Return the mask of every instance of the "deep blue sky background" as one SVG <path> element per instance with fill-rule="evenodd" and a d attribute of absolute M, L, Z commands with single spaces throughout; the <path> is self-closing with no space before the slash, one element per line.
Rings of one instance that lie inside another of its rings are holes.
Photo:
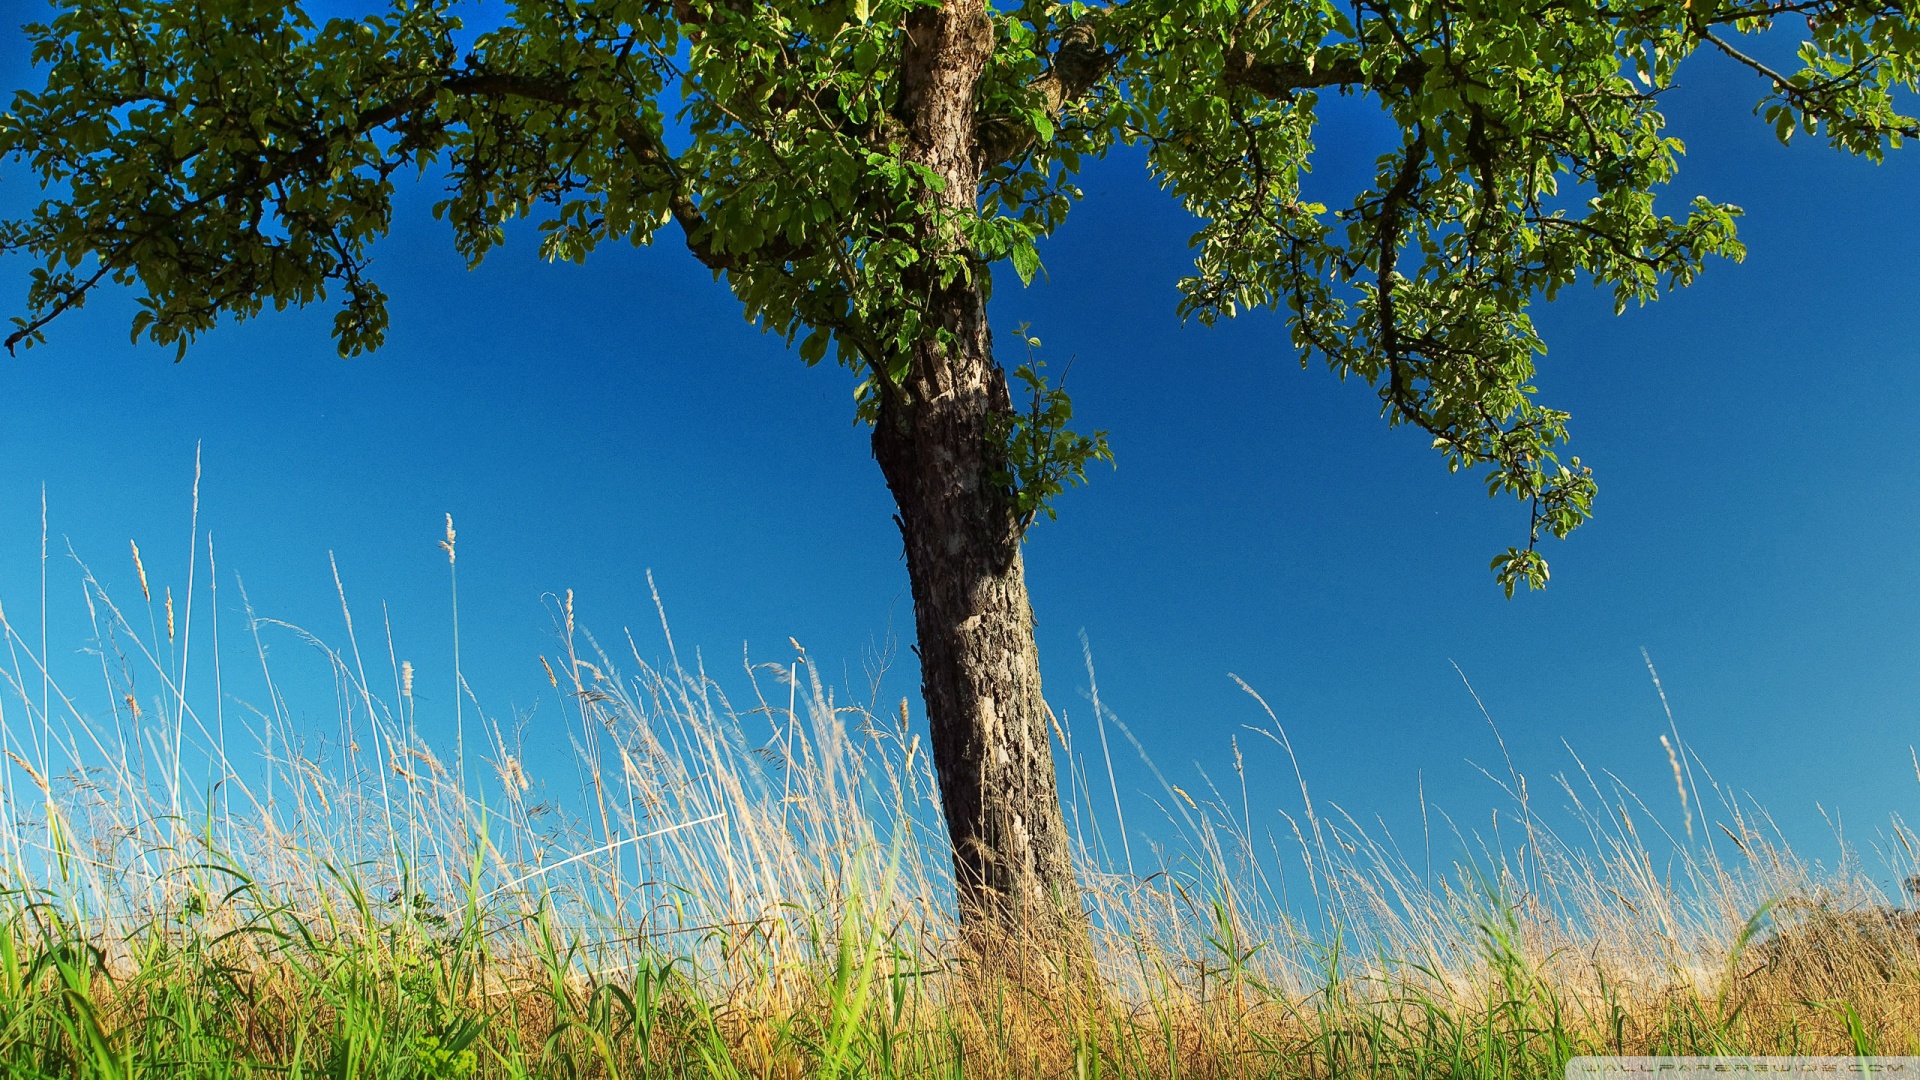
<path fill-rule="evenodd" d="M 1658 664 L 1682 733 L 1722 782 L 1753 791 L 1808 853 L 1831 857 L 1834 817 L 1858 840 L 1920 796 L 1909 749 L 1920 737 L 1920 445 L 1912 412 L 1920 396 L 1920 163 L 1909 150 L 1879 168 L 1813 144 L 1782 148 L 1750 110 L 1762 88 L 1733 65 L 1702 55 L 1685 68 L 1667 115 L 1689 148 L 1672 204 L 1699 192 L 1745 206 L 1746 263 L 1714 265 L 1694 288 L 1616 319 L 1605 295 L 1577 289 L 1535 312 L 1551 348 L 1540 377 L 1543 400 L 1573 412 L 1574 449 L 1599 472 L 1597 518 L 1568 542 L 1551 544 L 1553 588 L 1506 601 L 1486 569 L 1491 555 L 1522 537 L 1525 511 L 1446 471 L 1420 438 L 1384 427 L 1371 391 L 1291 362 L 1279 321 L 1261 315 L 1210 330 L 1178 324 L 1173 312 L 1191 224 L 1126 153 L 1088 169 L 1085 201 L 1043 253 L 1049 278 L 1024 292 L 1006 273 L 992 311 L 1001 336 L 1030 320 L 1089 424 L 1109 428 L 1118 460 L 1035 531 L 1027 557 L 1049 694 L 1088 733 L 1079 631 L 1091 639 L 1105 702 L 1131 725 L 1175 782 L 1230 775 L 1229 736 L 1264 719 L 1227 673 L 1261 690 L 1287 726 L 1316 795 L 1404 827 L 1417 820 L 1417 790 L 1467 823 L 1504 800 L 1468 759 L 1493 767 L 1500 752 L 1453 665 L 1472 679 L 1538 794 L 1575 751 L 1635 784 L 1656 810 L 1677 812 L 1659 736 L 1668 727 L 1639 651 Z M 194 447 L 204 445 L 202 513 L 222 563 L 223 647 L 244 658 L 231 573 L 243 573 L 256 609 L 343 638 L 327 557 L 333 551 L 364 629 L 388 603 L 400 654 L 419 665 L 422 723 L 448 722 L 449 629 L 441 515 L 457 519 L 465 672 L 481 700 L 502 716 L 550 696 L 535 655 L 555 649 L 542 595 L 577 589 L 581 622 L 609 639 L 630 625 L 644 650 L 662 650 L 644 573 L 654 571 L 683 654 L 699 647 L 714 670 L 737 671 L 743 641 L 758 660 L 787 660 L 789 634 L 863 694 L 862 657 L 892 635 L 901 640 L 884 694 L 917 698 L 909 597 L 888 498 L 850 412 L 852 379 L 838 368 L 811 369 L 742 322 L 735 302 L 669 236 L 656 250 L 602 249 L 585 268 L 542 265 L 523 241 L 465 272 L 421 189 L 409 193 L 375 267 L 394 311 L 390 345 L 369 359 L 338 360 L 326 335 L 331 308 L 268 316 L 209 335 L 177 366 L 167 351 L 127 344 L 131 298 L 112 293 L 54 326 L 49 346 L 0 360 L 0 602 L 21 626 L 35 609 L 41 485 L 57 554 L 67 539 L 120 597 L 138 597 L 126 542 L 140 540 L 154 581 L 184 588 Z M 1368 170 L 1381 133 L 1364 106 L 1328 107 L 1314 187 L 1339 203 Z M 84 686 L 78 585 L 55 564 L 51 613 L 56 658 Z M 1279 754 L 1244 737 L 1256 806 L 1295 808 L 1299 796 Z M 0 170 L 0 205 L 15 212 L 34 195 L 22 169 Z M 0 83 L 29 81 L 19 34 L 5 33 Z M 0 261 L 0 296 L 18 308 L 26 266 Z M 1124 760 L 1122 791 L 1151 790 L 1146 771 Z M 8 0 L 9 27 L 39 6 Z M 330 692 L 303 705 L 329 718 Z"/>

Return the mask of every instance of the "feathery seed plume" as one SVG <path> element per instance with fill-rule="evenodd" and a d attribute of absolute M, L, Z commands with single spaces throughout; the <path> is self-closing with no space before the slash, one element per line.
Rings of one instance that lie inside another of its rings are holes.
<path fill-rule="evenodd" d="M 448 553 L 450 566 L 455 560 L 455 539 L 456 535 L 451 514 L 446 514 L 446 527 L 445 538 L 439 545 Z"/>
<path fill-rule="evenodd" d="M 503 761 L 495 767 L 509 795 L 517 797 L 518 793 L 528 789 L 530 784 L 519 762 L 511 755 L 503 755 Z"/>
<path fill-rule="evenodd" d="M 410 661 L 403 661 L 401 665 L 402 693 L 404 697 L 411 699 L 413 695 L 414 667 Z"/>
<path fill-rule="evenodd" d="M 134 564 L 143 595 L 143 599 L 147 602 L 151 603 L 151 596 L 146 574 L 137 542 L 130 541 Z"/>
<path fill-rule="evenodd" d="M 19 766 L 24 769 L 44 794 L 50 794 L 50 786 L 46 779 L 29 763 L 18 755 L 10 751 L 5 751 L 6 756 L 11 759 Z"/>
<path fill-rule="evenodd" d="M 1687 790 L 1684 782 L 1682 766 L 1672 745 L 1666 735 L 1662 734 L 1659 739 L 1668 756 L 1684 815 L 1686 835 L 1691 842 L 1692 836 L 1692 815 Z"/>
<path fill-rule="evenodd" d="M 167 633 L 170 642 L 175 638 L 175 622 L 174 607 L 169 586 L 165 594 L 165 606 Z"/>

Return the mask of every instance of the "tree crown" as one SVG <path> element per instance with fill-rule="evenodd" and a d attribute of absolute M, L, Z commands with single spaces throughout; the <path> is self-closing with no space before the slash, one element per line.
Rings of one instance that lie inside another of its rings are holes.
<path fill-rule="evenodd" d="M 938 0 L 516 0 L 496 26 L 472 33 L 454 0 L 397 0 L 377 15 L 319 20 L 288 0 L 56 0 L 53 18 L 27 28 L 45 87 L 17 93 L 0 126 L 0 153 L 24 162 L 51 194 L 0 232 L 0 244 L 35 260 L 26 308 L 7 345 L 40 342 L 46 325 L 108 280 L 136 288 L 133 335 L 181 350 L 219 320 L 338 297 L 333 333 L 343 355 L 378 347 L 388 327 L 384 293 L 369 275 L 370 246 L 388 230 L 399 180 L 438 170 L 447 190 L 433 208 L 473 264 L 502 242 L 511 221 L 535 218 L 544 258 L 579 260 L 610 239 L 644 244 L 675 222 L 692 254 L 732 288 L 750 320 L 788 339 L 810 365 L 831 354 L 858 374 L 857 415 L 870 420 L 903 395 L 914 343 L 945 332 L 925 313 L 925 282 L 981 281 L 1003 260 L 1031 281 L 1042 241 L 1069 213 L 1082 163 L 1119 145 L 1143 146 L 1153 177 L 1198 219 L 1194 272 L 1179 282 L 1181 312 L 1207 322 L 1258 307 L 1286 312 L 1295 356 L 1369 383 L 1388 422 L 1425 431 L 1451 470 L 1483 469 L 1486 486 L 1531 506 L 1528 540 L 1493 561 L 1506 591 L 1547 580 L 1534 540 L 1567 534 L 1589 515 L 1596 484 L 1578 458 L 1560 462 L 1568 416 L 1534 401 L 1534 358 L 1544 350 L 1526 308 L 1583 278 L 1611 290 L 1617 310 L 1692 280 L 1710 256 L 1740 257 L 1735 207 L 1697 198 L 1677 217 L 1655 206 L 1682 153 L 1657 107 L 1684 58 L 1705 47 L 1757 72 L 1761 111 L 1783 141 L 1802 131 L 1874 160 L 1918 131 L 1898 107 L 1920 71 L 1920 18 L 1911 0 L 1135 0 L 1105 6 L 1037 0 L 978 9 L 993 46 L 973 100 L 979 190 L 972 200 L 929 198 L 944 181 L 910 154 L 901 70 L 912 13 Z M 1003 422 L 1009 486 L 1025 523 L 1107 446 L 1066 430 L 1067 398 L 1032 364 L 1021 370 L 1034 404 Z M 1368 186 L 1339 207 L 1302 201 L 1321 93 L 1366 95 L 1401 133 Z M 1806 30 L 1792 66 L 1769 65 L 1789 22 Z"/>

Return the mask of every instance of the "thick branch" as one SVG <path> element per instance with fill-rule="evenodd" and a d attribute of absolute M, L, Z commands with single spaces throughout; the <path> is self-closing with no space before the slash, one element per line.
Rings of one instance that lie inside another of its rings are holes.
<path fill-rule="evenodd" d="M 1057 122 L 1067 108 L 1098 85 L 1136 47 L 1131 41 L 1115 40 L 1110 27 L 1116 8 L 1092 11 L 1064 29 L 1048 69 L 1030 84 L 1029 89 L 1040 96 L 1046 115 Z M 1404 61 L 1385 78 L 1367 79 L 1356 56 L 1314 57 L 1304 61 L 1260 61 L 1248 49 L 1229 51 L 1225 79 L 1228 86 L 1243 86 L 1267 98 L 1287 98 L 1300 91 L 1349 86 L 1366 86 L 1378 90 L 1414 87 L 1425 74 L 1425 62 L 1415 56 Z M 1032 148 L 1036 136 L 1028 125 L 995 118 L 984 122 L 978 137 L 982 163 L 989 167 L 1011 161 Z"/>
<path fill-rule="evenodd" d="M 1028 85 L 1041 99 L 1041 106 L 1049 118 L 1057 122 L 1068 106 L 1090 91 L 1116 67 L 1125 54 L 1125 48 L 1108 49 L 1102 41 L 1103 12 L 1092 12 L 1063 29 L 1048 69 Z M 976 136 L 980 161 L 986 167 L 1007 163 L 1034 147 L 1035 131 L 1025 123 L 995 118 L 984 123 Z"/>
<path fill-rule="evenodd" d="M 741 263 L 735 255 L 714 250 L 703 214 L 688 193 L 675 161 L 655 132 L 633 118 L 622 118 L 615 129 L 623 146 L 647 175 L 648 181 L 666 194 L 669 211 L 682 228 L 689 251 L 710 270 L 736 269 Z M 581 105 L 564 84 L 554 81 L 500 73 L 476 73 L 451 76 L 440 87 L 456 94 L 485 97 L 520 97 L 571 109 Z M 775 257 L 783 260 L 794 253 L 785 250 L 761 254 L 758 258 Z"/>
<path fill-rule="evenodd" d="M 1339 87 L 1362 86 L 1377 90 L 1413 87 L 1425 75 L 1426 63 L 1417 56 L 1404 60 L 1385 78 L 1365 76 L 1357 56 L 1326 57 L 1319 53 L 1303 61 L 1260 61 L 1248 50 L 1236 50 L 1227 56 L 1226 82 L 1231 86 L 1243 86 L 1266 98 L 1283 99 L 1302 91 Z"/>
<path fill-rule="evenodd" d="M 1100 39 L 1100 21 L 1091 15 L 1065 28 L 1048 70 L 1033 83 L 1033 89 L 1041 94 L 1050 115 L 1058 115 L 1064 107 L 1088 91 L 1115 67 L 1122 55 L 1120 51 L 1107 51 Z"/>

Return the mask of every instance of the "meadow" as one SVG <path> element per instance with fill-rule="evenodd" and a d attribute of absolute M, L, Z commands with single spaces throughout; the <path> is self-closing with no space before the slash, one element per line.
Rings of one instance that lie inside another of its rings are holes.
<path fill-rule="evenodd" d="M 1164 787 L 1132 813 L 1159 812 L 1153 830 L 1128 829 L 1110 761 L 1133 737 L 1098 707 L 1059 719 L 1057 754 L 1094 941 L 1094 964 L 1016 980 L 961 953 L 931 765 L 900 704 L 851 699 L 805 663 L 750 664 L 725 674 L 604 644 L 575 622 L 571 594 L 555 600 L 559 642 L 543 673 L 565 704 L 572 776 L 530 777 L 515 722 L 462 699 L 451 745 L 421 736 L 411 667 L 341 599 L 345 640 L 325 641 L 255 613 L 207 575 L 180 590 L 148 580 L 134 548 L 140 595 L 114 598 L 81 566 L 93 638 L 47 645 L 15 611 L 0 613 L 0 804 L 0 1073 L 24 1077 L 1551 1077 L 1575 1054 L 1920 1054 L 1920 965 L 1915 918 L 1855 860 L 1822 870 L 1785 847 L 1763 812 L 1722 788 L 1676 737 L 1667 745 L 1683 816 L 1662 820 L 1635 792 L 1579 763 L 1544 785 L 1509 772 L 1498 840 L 1433 822 L 1472 855 L 1437 871 L 1310 793 L 1282 837 L 1253 826 L 1239 741 L 1264 737 L 1292 755 L 1279 721 L 1226 742 L 1218 788 Z M 295 635 L 325 660 L 332 698 L 282 686 L 262 634 Z M 1893 818 L 1881 858 L 1899 879 L 1920 869 L 1914 834 Z M 227 637 L 194 643 L 192 603 L 228 612 Z M 80 682 L 48 660 L 79 653 L 99 668 Z M 220 686 L 245 670 L 259 690 L 243 697 Z"/>

